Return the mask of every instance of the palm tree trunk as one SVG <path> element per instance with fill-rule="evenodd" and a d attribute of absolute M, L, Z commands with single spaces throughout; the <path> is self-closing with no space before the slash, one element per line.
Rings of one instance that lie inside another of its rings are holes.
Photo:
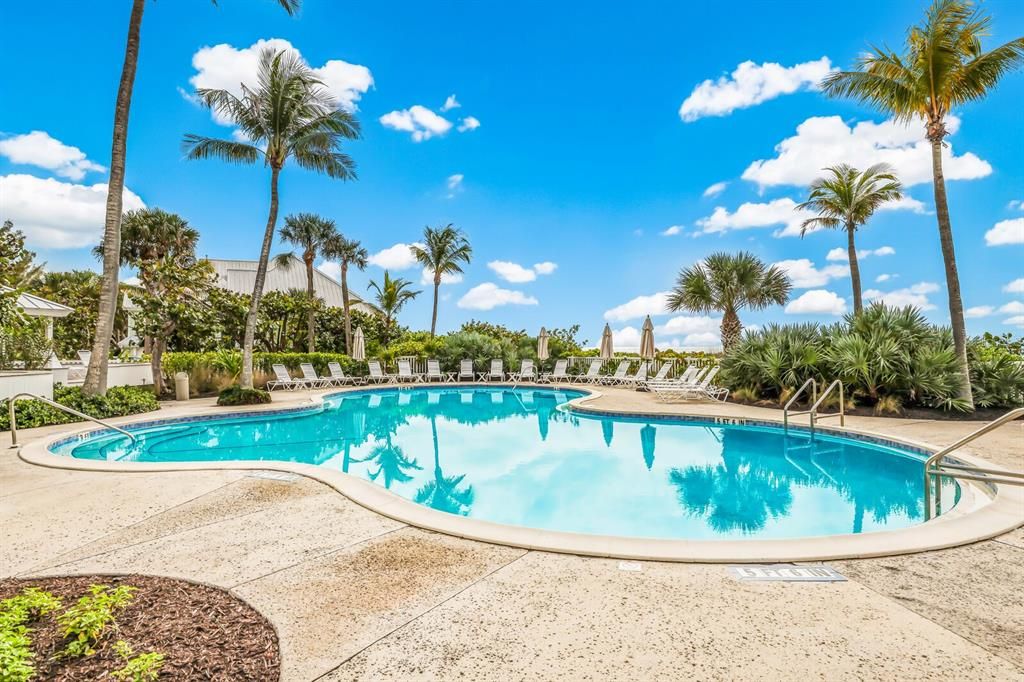
<path fill-rule="evenodd" d="M 343 261 L 341 264 L 341 280 L 343 303 L 343 309 L 345 320 L 345 348 L 346 354 L 351 355 L 352 337 L 349 296 L 347 282 L 347 277 L 348 263 Z"/>
<path fill-rule="evenodd" d="M 967 355 L 965 321 L 951 225 L 948 208 L 941 157 L 942 137 L 936 136 L 931 139 L 934 195 L 941 248 L 945 267 L 949 309 L 955 350 L 961 369 L 960 385 L 957 396 L 968 405 L 970 410 L 974 409 Z"/>
<path fill-rule="evenodd" d="M 855 228 L 851 225 L 847 225 L 848 245 L 848 253 L 854 304 L 854 315 L 860 315 L 863 309 L 862 298 L 861 282 L 855 242 Z"/>
<path fill-rule="evenodd" d="M 103 272 L 97 320 L 90 359 L 82 390 L 88 395 L 104 394 L 106 390 L 109 347 L 112 338 L 119 293 L 118 278 L 120 263 L 120 228 L 122 211 L 127 135 L 131 101 L 138 60 L 141 24 L 146 0 L 134 0 L 130 17 L 125 56 L 116 100 L 113 131 L 110 170 L 106 203 L 103 248 Z"/>
<path fill-rule="evenodd" d="M 255 278 L 254 287 L 246 322 L 243 343 L 243 364 L 240 383 L 243 388 L 253 388 L 253 347 L 259 307 L 265 281 L 269 256 L 276 224 L 279 203 L 278 192 L 278 181 L 280 168 L 272 167 L 270 191 L 270 209 L 266 228 Z"/>
<path fill-rule="evenodd" d="M 723 318 L 720 327 L 721 338 L 723 347 L 723 351 L 727 352 L 740 340 L 742 331 L 742 325 L 735 310 L 730 308 L 724 311 Z"/>
<path fill-rule="evenodd" d="M 307 287 L 308 303 L 309 307 L 307 311 L 307 347 L 309 353 L 315 353 L 315 309 L 313 305 L 315 299 L 313 267 L 313 258 L 307 256 L 305 259 L 307 280 Z"/>
<path fill-rule="evenodd" d="M 438 307 L 438 301 L 440 280 L 439 276 L 435 273 L 434 282 L 433 303 L 431 329 L 431 337 L 435 336 Z"/>

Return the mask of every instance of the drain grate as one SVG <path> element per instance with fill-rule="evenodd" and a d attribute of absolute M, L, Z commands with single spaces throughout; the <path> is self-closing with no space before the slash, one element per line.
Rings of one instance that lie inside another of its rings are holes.
<path fill-rule="evenodd" d="M 728 570 L 736 580 L 743 581 L 815 582 L 846 582 L 846 578 L 836 570 L 824 565 L 814 566 L 798 566 L 786 564 L 776 564 L 772 565 L 751 565 L 729 566 Z"/>

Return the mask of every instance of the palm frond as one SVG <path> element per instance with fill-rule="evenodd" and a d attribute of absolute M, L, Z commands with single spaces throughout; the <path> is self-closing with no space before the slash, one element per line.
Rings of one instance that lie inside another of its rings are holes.
<path fill-rule="evenodd" d="M 257 147 L 244 143 L 190 134 L 186 134 L 183 140 L 182 147 L 187 159 L 193 160 L 204 159 L 217 159 L 231 163 L 248 164 L 254 164 L 263 157 L 263 152 Z"/>

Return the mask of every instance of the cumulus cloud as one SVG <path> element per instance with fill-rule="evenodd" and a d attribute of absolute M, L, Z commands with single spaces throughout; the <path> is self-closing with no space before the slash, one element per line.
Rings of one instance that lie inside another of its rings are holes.
<path fill-rule="evenodd" d="M 851 127 L 840 116 L 810 117 L 797 127 L 796 135 L 785 139 L 776 146 L 776 158 L 754 161 L 743 173 L 741 178 L 755 183 L 762 188 L 783 185 L 806 186 L 822 173 L 820 169 L 840 163 L 847 163 L 862 169 L 881 161 L 890 164 L 906 187 L 932 181 L 931 152 L 930 143 L 924 138 L 924 127 L 918 122 L 904 124 L 888 120 L 881 122 L 861 121 Z M 988 176 L 992 171 L 991 165 L 971 152 L 956 157 L 951 146 L 943 146 L 943 169 L 947 180 L 967 180 Z M 948 116 L 947 125 L 951 135 L 959 128 L 960 120 L 954 116 Z M 902 206 L 916 210 L 916 203 Z"/>
<path fill-rule="evenodd" d="M 875 283 L 882 283 L 899 276 L 897 275 L 887 273 L 884 273 L 879 275 L 875 279 Z"/>
<path fill-rule="evenodd" d="M 682 226 L 676 225 L 672 225 L 667 228 L 660 233 L 663 236 L 674 236 L 680 234 L 683 230 Z"/>
<path fill-rule="evenodd" d="M 481 125 L 480 121 L 473 116 L 468 116 L 461 119 L 457 130 L 460 132 L 465 132 L 474 130 L 480 127 Z"/>
<path fill-rule="evenodd" d="M 1003 325 L 1014 326 L 1024 328 L 1024 315 L 1017 315 L 1004 320 L 1003 321 Z"/>
<path fill-rule="evenodd" d="M 976 306 L 967 308 L 964 312 L 965 318 L 980 318 L 988 316 L 995 312 L 994 306 L 984 305 L 982 306 Z"/>
<path fill-rule="evenodd" d="M 201 48 L 193 55 L 192 64 L 196 71 L 189 81 L 196 89 L 224 89 L 240 97 L 242 82 L 251 87 L 256 83 L 260 52 L 266 48 L 291 53 L 301 57 L 301 53 L 288 41 L 280 38 L 260 39 L 248 48 L 236 48 L 226 43 Z M 373 76 L 367 67 L 336 59 L 326 61 L 322 66 L 310 68 L 323 83 L 323 87 L 334 97 L 339 107 L 347 111 L 355 111 L 359 100 L 374 84 Z M 215 120 L 222 124 L 230 124 L 229 120 L 212 111 Z M 190 101 L 194 101 L 194 95 L 182 92 Z"/>
<path fill-rule="evenodd" d="M 1012 281 L 1005 285 L 1002 290 L 1008 293 L 1024 293 L 1024 278 L 1019 278 Z"/>
<path fill-rule="evenodd" d="M 500 288 L 496 284 L 488 282 L 473 287 L 456 302 L 459 308 L 475 310 L 490 310 L 496 307 L 506 305 L 538 305 L 538 300 L 519 291 Z"/>
<path fill-rule="evenodd" d="M 536 273 L 540 275 L 547 275 L 551 274 L 556 270 L 558 266 L 555 262 L 548 261 L 534 264 L 533 268 Z"/>
<path fill-rule="evenodd" d="M 513 283 L 524 283 L 534 281 L 538 275 L 547 275 L 553 273 L 557 267 L 557 264 L 549 261 L 535 264 L 532 268 L 523 266 L 515 262 L 495 260 L 488 263 L 488 267 L 496 273 L 501 279 Z"/>
<path fill-rule="evenodd" d="M 900 199 L 886 202 L 879 206 L 880 211 L 908 210 L 918 214 L 926 214 L 928 211 L 924 203 L 912 197 L 908 194 L 904 194 Z"/>
<path fill-rule="evenodd" d="M 1024 210 L 1024 200 L 1019 200 L 1015 199 L 1008 202 L 1007 207 L 1008 210 Z"/>
<path fill-rule="evenodd" d="M 448 191 L 447 198 L 454 198 L 455 195 L 462 190 L 462 184 L 464 180 L 464 174 L 456 173 L 448 177 L 446 181 L 446 186 Z"/>
<path fill-rule="evenodd" d="M 423 245 L 419 243 L 408 244 L 404 243 L 398 243 L 394 245 L 377 252 L 369 256 L 368 262 L 372 265 L 391 270 L 402 270 L 411 268 L 415 266 L 417 262 L 411 251 L 411 247 L 416 246 L 422 247 Z"/>
<path fill-rule="evenodd" d="M 636 297 L 625 303 L 605 311 L 603 316 L 606 321 L 613 322 L 622 322 L 643 317 L 647 315 L 663 315 L 669 312 L 667 305 L 669 291 L 663 291 L 650 295 Z"/>
<path fill-rule="evenodd" d="M 440 285 L 447 285 L 460 283 L 463 279 L 463 275 L 459 273 L 442 273 Z M 421 273 L 420 284 L 433 286 L 434 271 L 428 268 L 424 267 Z"/>
<path fill-rule="evenodd" d="M 627 326 L 620 329 L 612 329 L 613 347 L 619 351 L 627 351 L 639 348 L 641 335 L 640 329 L 631 326 Z"/>
<path fill-rule="evenodd" d="M 446 112 L 452 109 L 459 108 L 462 106 L 457 100 L 455 94 L 452 94 L 447 97 L 444 104 L 442 105 L 441 110 L 442 112 Z"/>
<path fill-rule="evenodd" d="M 1024 244 L 1024 218 L 1015 218 L 1001 221 L 997 223 L 989 230 L 985 234 L 985 241 L 987 246 L 995 246 L 1017 244 Z"/>
<path fill-rule="evenodd" d="M 1018 301 L 1012 301 L 1005 304 L 998 309 L 998 312 L 1004 314 L 1024 314 L 1024 302 Z"/>
<path fill-rule="evenodd" d="M 727 231 L 776 226 L 783 226 L 774 233 L 778 236 L 799 236 L 801 223 L 812 214 L 798 210 L 796 202 L 789 198 L 780 198 L 764 203 L 747 202 L 742 204 L 733 212 L 721 206 L 715 208 L 711 215 L 697 220 L 696 225 L 701 229 L 701 234 L 723 233 Z"/>
<path fill-rule="evenodd" d="M 340 282 L 341 276 L 341 270 L 340 263 L 336 261 L 324 261 L 315 266 L 319 271 L 336 281 Z"/>
<path fill-rule="evenodd" d="M 848 277 L 851 273 L 848 265 L 828 265 L 819 270 L 810 259 L 789 259 L 774 263 L 775 266 L 786 272 L 795 288 L 810 288 L 823 286 L 833 279 Z"/>
<path fill-rule="evenodd" d="M 834 292 L 822 289 L 814 289 L 806 292 L 789 303 L 785 309 L 785 314 L 821 314 L 842 315 L 847 311 L 846 301 Z"/>
<path fill-rule="evenodd" d="M 869 289 L 862 294 L 866 300 L 881 302 L 888 306 L 900 307 L 913 306 L 925 311 L 936 309 L 935 305 L 929 300 L 928 295 L 939 290 L 938 284 L 931 282 L 919 282 L 909 287 L 886 292 L 874 289 Z"/>
<path fill-rule="evenodd" d="M 864 249 L 856 251 L 858 260 L 862 260 L 872 256 L 883 256 L 894 255 L 896 252 L 893 247 L 887 245 L 874 249 Z M 826 260 L 833 262 L 849 262 L 848 249 L 837 247 L 830 250 L 826 256 Z"/>
<path fill-rule="evenodd" d="M 687 336 L 697 334 L 712 334 L 717 338 L 722 318 L 715 318 L 707 316 L 698 316 L 680 315 L 669 318 L 664 324 L 655 326 L 655 335 L 672 336 Z"/>
<path fill-rule="evenodd" d="M 705 189 L 702 196 L 707 198 L 716 196 L 726 189 L 728 182 L 723 181 L 719 182 L 716 182 Z"/>
<path fill-rule="evenodd" d="M 87 159 L 86 154 L 76 147 L 64 144 L 43 131 L 32 131 L 28 133 L 0 139 L 0 154 L 16 164 L 32 165 L 52 171 L 59 176 L 75 180 L 81 180 L 87 172 L 104 172 L 106 168 Z"/>
<path fill-rule="evenodd" d="M 385 127 L 411 134 L 413 141 L 420 142 L 438 136 L 446 134 L 452 127 L 452 123 L 422 105 L 414 105 L 407 109 L 393 111 L 379 117 L 380 123 Z"/>
<path fill-rule="evenodd" d="M 13 174 L 0 177 L 0 219 L 10 220 L 24 232 L 30 245 L 52 248 L 75 248 L 94 245 L 99 242 L 104 228 L 107 183 L 88 185 L 70 183 L 51 178 L 43 179 L 28 175 Z M 123 193 L 123 206 L 125 211 L 146 208 L 140 197 L 126 187 Z"/>
<path fill-rule="evenodd" d="M 788 67 L 775 63 L 756 64 L 752 61 L 743 62 L 729 75 L 713 80 L 708 79 L 697 85 L 680 107 L 679 115 L 683 121 L 691 122 L 707 116 L 725 116 L 738 109 L 748 108 L 783 95 L 795 93 L 800 90 L 816 89 L 818 83 L 830 72 L 834 70 L 829 59 L 823 56 L 818 60 L 798 64 Z"/>

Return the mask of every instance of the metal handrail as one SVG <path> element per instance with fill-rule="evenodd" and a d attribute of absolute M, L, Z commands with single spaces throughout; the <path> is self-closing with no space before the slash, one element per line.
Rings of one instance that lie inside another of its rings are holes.
<path fill-rule="evenodd" d="M 789 409 L 793 404 L 802 394 L 809 384 L 812 388 L 812 402 L 817 400 L 817 381 L 812 377 L 805 381 L 784 406 L 784 433 L 788 433 L 788 429 Z M 794 416 L 805 414 L 810 411 L 793 412 Z"/>
<path fill-rule="evenodd" d="M 937 512 L 941 506 L 941 476 L 993 482 L 1014 485 L 1024 485 L 1024 472 L 1002 471 L 962 464 L 942 464 L 942 459 L 954 451 L 1010 421 L 1014 421 L 1024 415 L 1024 407 L 1017 408 L 986 424 L 947 447 L 933 454 L 924 462 L 924 486 L 925 520 L 930 520 L 932 509 L 932 493 L 931 488 L 932 476 L 936 479 L 934 499 Z"/>
<path fill-rule="evenodd" d="M 9 400 L 9 419 L 11 431 L 12 449 L 18 447 L 17 432 L 15 410 L 15 400 L 22 398 L 31 398 L 42 402 L 50 406 L 61 410 L 78 417 L 91 421 L 107 428 L 118 432 L 128 437 L 134 446 L 138 439 L 132 434 L 118 427 L 69 407 L 56 402 L 47 398 L 34 394 L 23 392 L 12 396 Z"/>
<path fill-rule="evenodd" d="M 843 382 L 839 378 L 830 384 L 812 406 L 810 410 L 810 428 L 813 436 L 815 424 L 817 420 L 831 417 L 839 416 L 840 420 L 840 426 L 845 427 L 845 394 Z M 819 417 L 817 412 L 820 406 L 836 386 L 838 386 L 840 398 L 839 403 L 839 415 L 826 415 Z"/>

